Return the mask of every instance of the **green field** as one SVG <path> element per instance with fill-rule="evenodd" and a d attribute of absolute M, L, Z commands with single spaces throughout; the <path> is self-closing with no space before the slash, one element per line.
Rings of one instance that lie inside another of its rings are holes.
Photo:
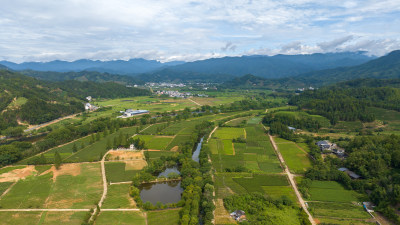
<path fill-rule="evenodd" d="M 314 201 L 335 202 L 342 202 L 347 203 L 345 202 L 359 201 L 359 199 L 360 195 L 355 192 L 350 190 L 346 190 L 342 185 L 334 181 L 313 181 L 310 188 L 309 187 L 310 200 Z"/>
<path fill-rule="evenodd" d="M 223 146 L 223 151 L 225 155 L 234 155 L 234 153 L 233 144 L 231 140 L 222 140 Z"/>
<path fill-rule="evenodd" d="M 125 225 L 131 224 L 140 225 L 145 225 L 146 221 L 144 216 L 142 212 L 130 211 L 122 211 L 124 212 L 116 211 L 101 211 L 96 220 L 96 225 L 108 225 L 112 224 Z"/>
<path fill-rule="evenodd" d="M 112 184 L 114 185 L 109 185 L 108 188 L 107 196 L 102 206 L 102 208 L 108 209 L 125 208 L 136 208 L 133 199 L 129 195 L 129 190 L 130 184 Z"/>
<path fill-rule="evenodd" d="M 294 202 L 297 202 L 297 198 L 293 189 L 291 186 L 262 186 L 264 193 L 272 197 L 277 197 L 286 196 Z"/>
<path fill-rule="evenodd" d="M 139 171 L 133 170 L 125 170 L 126 164 L 125 162 L 107 162 L 106 161 L 105 166 L 107 181 L 112 182 L 118 182 L 131 181 L 133 178 Z"/>
<path fill-rule="evenodd" d="M 53 183 L 52 178 L 52 173 L 40 176 L 29 177 L 24 180 L 18 181 L 9 192 L 0 199 L 0 206 L 3 208 L 17 208 L 43 208 L 47 198 L 50 194 Z"/>
<path fill-rule="evenodd" d="M 74 165 L 73 169 L 76 175 L 58 175 L 53 182 L 53 173 L 48 173 L 44 175 L 34 176 L 28 177 L 24 180 L 18 181 L 8 193 L 1 198 L 0 205 L 3 208 L 86 208 L 92 208 L 99 200 L 103 191 L 100 170 L 100 166 L 97 162 L 96 164 L 78 164 Z"/>
<path fill-rule="evenodd" d="M 12 182 L 1 182 L 0 185 L 0 196 L 14 183 Z"/>
<path fill-rule="evenodd" d="M 103 191 L 101 172 L 99 163 L 94 163 L 92 164 L 78 164 L 78 169 L 80 166 L 80 174 L 75 176 L 73 175 L 61 175 L 57 176 L 56 180 L 52 187 L 50 195 L 46 205 L 47 208 L 92 208 L 99 201 Z"/>
<path fill-rule="evenodd" d="M 265 134 L 261 125 L 249 125 L 245 127 L 246 135 L 246 139 L 247 143 L 234 143 L 233 148 L 231 142 L 232 138 L 240 136 L 240 135 L 244 128 L 229 128 L 223 127 L 224 130 L 218 134 L 214 134 L 208 144 L 212 153 L 212 162 L 215 169 L 219 172 L 223 172 L 227 169 L 231 169 L 240 166 L 244 166 L 247 170 L 255 172 L 278 173 L 282 171 L 282 169 L 276 155 L 268 138 Z M 223 137 L 231 137 L 231 139 L 222 139 L 217 137 Z M 221 129 L 217 129 L 217 132 Z"/>
<path fill-rule="evenodd" d="M 178 225 L 179 223 L 179 210 L 181 209 L 166 209 L 168 210 L 153 211 L 149 211 L 147 214 L 147 219 L 148 225 Z"/>
<path fill-rule="evenodd" d="M 276 175 L 254 174 L 253 177 L 233 178 L 233 180 L 244 188 L 249 192 L 263 192 L 263 186 L 288 186 L 289 184 L 286 177 L 287 176 L 277 175 Z"/>
<path fill-rule="evenodd" d="M 300 149 L 294 142 L 290 142 L 292 143 L 285 143 L 277 144 L 278 148 L 284 159 L 287 165 L 292 172 L 298 174 L 303 174 L 306 170 L 306 169 L 311 167 L 311 163 L 310 159 L 307 154 Z"/>
<path fill-rule="evenodd" d="M 145 145 L 147 149 L 166 150 L 167 146 L 171 143 L 174 137 L 172 135 L 171 137 L 163 136 L 161 137 L 153 135 L 138 135 L 134 137 L 136 138 L 140 138 L 140 139 L 145 141 Z"/>
<path fill-rule="evenodd" d="M 359 205 L 351 203 L 345 203 L 325 202 L 309 202 L 308 204 L 309 206 L 312 210 L 314 216 L 319 217 L 330 217 L 347 218 L 366 219 L 371 218 L 370 216 L 365 210 L 362 205 Z"/>
<path fill-rule="evenodd" d="M 222 127 L 216 130 L 214 134 L 215 137 L 221 139 L 232 139 L 242 137 L 246 136 L 244 134 L 244 130 L 245 129 L 241 128 Z"/>

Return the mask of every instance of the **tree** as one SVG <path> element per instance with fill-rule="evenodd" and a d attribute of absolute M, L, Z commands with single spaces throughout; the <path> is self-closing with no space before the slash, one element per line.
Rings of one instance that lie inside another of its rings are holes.
<path fill-rule="evenodd" d="M 82 140 L 81 145 L 80 149 L 81 148 L 82 150 L 85 146 L 85 144 Z"/>
<path fill-rule="evenodd" d="M 77 152 L 77 148 L 76 143 L 74 143 L 72 149 L 72 150 L 74 153 Z"/>
<path fill-rule="evenodd" d="M 57 150 L 54 155 L 54 160 L 55 164 L 54 164 L 57 170 L 60 168 L 62 161 L 60 154 L 59 154 Z"/>

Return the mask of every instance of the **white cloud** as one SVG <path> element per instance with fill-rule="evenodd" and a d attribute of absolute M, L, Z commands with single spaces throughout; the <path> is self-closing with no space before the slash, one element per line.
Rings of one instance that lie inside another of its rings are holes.
<path fill-rule="evenodd" d="M 166 61 L 177 59 L 193 60 L 230 55 L 237 55 L 254 53 L 271 54 L 283 53 L 288 54 L 351 50 L 367 50 L 372 54 L 381 55 L 399 47 L 400 1 L 382 0 L 384 1 L 362 0 L 345 1 L 341 4 L 332 0 L 323 1 L 311 0 L 285 0 L 281 1 L 267 0 L 223 0 L 219 1 L 143 0 L 132 1 L 128 0 L 65 0 L 61 1 L 45 0 L 14 0 L 2 5 L 0 9 L 0 28 L 2 32 L 0 39 L 0 58 L 15 61 L 34 60 L 38 61 L 58 59 L 67 60 L 74 60 L 82 58 L 103 59 L 112 59 L 141 57 Z"/>

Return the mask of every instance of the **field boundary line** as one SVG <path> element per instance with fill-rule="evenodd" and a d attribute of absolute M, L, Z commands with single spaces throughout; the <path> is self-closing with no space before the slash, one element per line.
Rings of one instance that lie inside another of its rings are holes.
<path fill-rule="evenodd" d="M 310 222 L 311 222 L 312 225 L 316 225 L 316 223 L 307 208 L 305 202 L 302 197 L 298 189 L 293 177 L 294 177 L 289 170 L 289 169 L 286 164 L 283 157 L 280 152 L 273 138 L 269 133 L 268 135 L 270 140 L 273 147 L 276 152 L 281 163 L 284 167 L 285 173 L 286 173 L 291 185 L 294 190 L 297 197 L 303 209 L 307 214 Z"/>
<path fill-rule="evenodd" d="M 11 189 L 18 181 L 14 182 L 11 186 L 10 184 L 10 187 L 9 187 L 1 194 L 0 199 L 10 191 Z"/>
<path fill-rule="evenodd" d="M 191 99 L 189 97 L 188 100 L 194 103 L 199 106 L 203 106 L 202 105 Z"/>
<path fill-rule="evenodd" d="M 211 138 L 212 134 L 218 129 L 218 126 L 216 126 L 212 131 L 211 133 L 210 131 L 209 137 L 207 139 L 206 143 L 208 143 L 210 138 Z"/>
<path fill-rule="evenodd" d="M 112 185 L 126 184 L 130 184 L 133 182 L 131 181 L 125 181 L 121 182 L 113 182 L 115 183 L 111 182 L 108 184 Z"/>

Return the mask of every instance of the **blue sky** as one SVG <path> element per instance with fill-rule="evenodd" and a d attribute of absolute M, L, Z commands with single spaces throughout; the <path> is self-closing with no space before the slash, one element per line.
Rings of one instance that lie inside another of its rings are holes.
<path fill-rule="evenodd" d="M 192 1 L 166 0 L 66 0 L 61 1 L 47 0 L 12 0 L 0 6 L 0 60 L 7 60 L 16 62 L 29 61 L 48 61 L 57 59 L 70 61 L 84 58 L 104 60 L 143 58 L 164 61 L 180 60 L 189 61 L 214 57 L 260 54 L 266 55 L 285 54 L 305 54 L 319 52 L 364 51 L 379 56 L 400 48 L 400 0 L 373 1 L 369 0 L 350 1 L 312 0 L 217 0 Z"/>

